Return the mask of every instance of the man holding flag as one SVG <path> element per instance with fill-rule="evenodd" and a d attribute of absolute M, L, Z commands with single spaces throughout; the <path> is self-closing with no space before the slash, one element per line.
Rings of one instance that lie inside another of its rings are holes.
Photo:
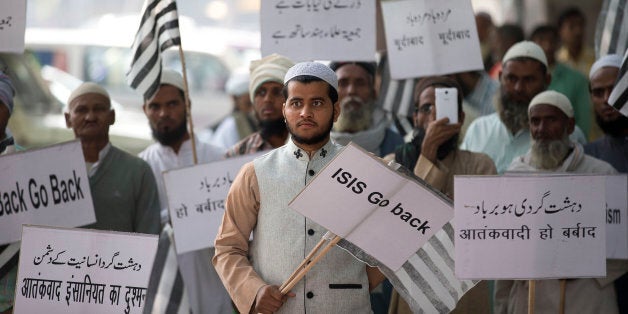
<path fill-rule="evenodd" d="M 143 94 L 144 102 L 144 111 L 149 120 L 154 137 L 159 143 L 154 144 L 140 154 L 151 166 L 158 180 L 162 213 L 161 217 L 164 224 L 168 221 L 166 208 L 167 202 L 161 171 L 192 165 L 198 163 L 196 143 L 192 125 L 188 130 L 186 121 L 191 122 L 189 99 L 187 95 L 184 77 L 171 70 L 162 70 L 160 53 L 170 47 L 178 45 L 183 65 L 184 63 L 178 24 L 178 14 L 175 0 L 147 0 L 144 5 L 142 20 L 133 45 L 133 58 L 130 70 L 127 74 L 128 83 Z M 230 299 L 212 267 L 208 262 L 213 254 L 212 250 L 200 250 L 176 256 L 171 238 L 171 228 L 167 223 L 161 236 L 154 268 L 152 272 L 148 290 L 145 312 L 184 313 L 190 310 L 194 313 L 226 313 L 232 310 Z M 201 157 L 201 162 L 208 162 L 222 158 L 224 150 L 208 144 L 203 144 L 198 147 Z"/>

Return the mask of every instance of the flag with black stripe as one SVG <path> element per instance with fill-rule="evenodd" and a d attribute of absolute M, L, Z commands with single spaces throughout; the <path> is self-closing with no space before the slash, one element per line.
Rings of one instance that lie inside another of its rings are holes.
<path fill-rule="evenodd" d="M 617 80 L 609 97 L 609 104 L 619 111 L 625 116 L 628 116 L 628 105 L 625 105 L 628 101 L 628 49 L 624 56 L 619 72 Z"/>
<path fill-rule="evenodd" d="M 170 47 L 180 45 L 181 41 L 179 30 L 178 16 L 176 2 L 173 0 L 146 0 L 144 4 L 143 13 L 140 25 L 132 46 L 132 60 L 131 67 L 127 75 L 127 81 L 130 86 L 142 93 L 145 99 L 150 99 L 157 91 L 160 84 L 162 64 L 161 63 L 161 53 Z"/>
<path fill-rule="evenodd" d="M 147 289 L 145 305 L 143 311 L 144 314 L 159 314 L 163 313 L 174 314 L 189 314 L 190 310 L 188 298 L 181 274 L 178 267 L 177 256 L 173 244 L 173 228 L 167 223 L 163 229 L 160 235 L 157 251 L 150 277 L 149 284 Z"/>
<path fill-rule="evenodd" d="M 595 41 L 596 59 L 609 54 L 617 54 L 622 55 L 628 48 L 628 0 L 604 0 L 598 19 L 596 28 Z"/>
<path fill-rule="evenodd" d="M 13 268 L 17 266 L 19 257 L 20 242 L 16 242 L 11 244 L 1 245 L 0 248 L 0 278 L 4 278 Z"/>
<path fill-rule="evenodd" d="M 448 313 L 454 309 L 460 298 L 479 281 L 465 280 L 460 280 L 455 277 L 454 270 L 454 230 L 451 224 L 447 223 L 433 237 L 405 262 L 399 270 L 395 271 L 388 268 L 366 253 L 358 247 L 343 239 L 337 245 L 371 266 L 377 266 L 391 283 L 402 298 L 406 301 L 413 313 Z"/>
<path fill-rule="evenodd" d="M 380 66 L 382 73 L 380 92 L 377 101 L 377 105 L 384 110 L 392 121 L 399 133 L 403 136 L 407 134 L 411 134 L 413 130 L 412 115 L 414 109 L 413 100 L 414 85 L 418 79 L 408 79 L 396 80 L 391 78 L 389 62 L 385 56 L 380 61 Z"/>

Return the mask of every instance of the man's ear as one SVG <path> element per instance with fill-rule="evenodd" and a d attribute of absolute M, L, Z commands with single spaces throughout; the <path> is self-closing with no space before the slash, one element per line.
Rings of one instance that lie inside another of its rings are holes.
<path fill-rule="evenodd" d="M 66 112 L 65 114 L 64 112 L 64 115 L 67 129 L 68 128 L 72 128 L 70 117 L 70 114 Z"/>
<path fill-rule="evenodd" d="M 115 111 L 113 108 L 110 110 L 109 117 L 109 125 L 113 125 L 115 122 Z"/>
<path fill-rule="evenodd" d="M 463 124 L 464 124 L 465 116 L 465 112 L 462 110 L 460 110 L 459 113 L 459 119 L 458 123 Z"/>
<path fill-rule="evenodd" d="M 575 120 L 574 118 L 570 118 L 568 119 L 567 128 L 568 134 L 572 134 L 574 132 L 575 128 Z"/>
<path fill-rule="evenodd" d="M 333 106 L 333 121 L 334 123 L 338 121 L 337 120 L 339 116 L 341 111 L 340 102 L 341 101 L 336 101 Z"/>

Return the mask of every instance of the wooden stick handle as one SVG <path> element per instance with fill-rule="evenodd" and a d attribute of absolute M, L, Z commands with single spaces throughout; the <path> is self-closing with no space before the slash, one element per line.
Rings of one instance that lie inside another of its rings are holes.
<path fill-rule="evenodd" d="M 185 58 L 183 52 L 182 46 L 180 43 L 179 48 L 179 54 L 181 62 L 182 70 L 182 75 L 184 83 L 184 90 L 186 110 L 187 117 L 189 128 L 190 137 L 192 148 L 194 165 L 198 165 L 198 160 L 195 140 L 193 123 L 191 111 L 191 107 L 189 95 L 189 91 L 187 79 L 186 67 Z"/>
<path fill-rule="evenodd" d="M 564 314 L 565 312 L 565 301 L 566 283 L 566 279 L 560 279 L 560 295 L 559 312 L 560 314 Z"/>
<path fill-rule="evenodd" d="M 286 280 L 279 289 L 279 290 L 283 290 L 285 288 L 286 284 L 293 280 L 296 275 L 301 271 L 306 264 L 310 262 L 312 258 L 318 251 L 326 241 L 327 239 L 324 237 L 322 237 L 315 247 L 310 251 L 310 252 L 300 264 Z"/>
<path fill-rule="evenodd" d="M 528 314 L 534 314 L 535 298 L 535 280 L 529 280 L 529 284 L 528 303 Z"/>
<path fill-rule="evenodd" d="M 325 254 L 342 239 L 338 236 L 335 236 L 321 251 L 311 262 L 306 265 L 304 269 L 297 274 L 293 279 L 285 284 L 283 289 L 281 289 L 281 294 L 287 294 L 306 274 Z"/>

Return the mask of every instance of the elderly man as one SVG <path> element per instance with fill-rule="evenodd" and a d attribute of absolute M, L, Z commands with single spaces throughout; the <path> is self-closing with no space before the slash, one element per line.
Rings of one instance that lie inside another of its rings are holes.
<path fill-rule="evenodd" d="M 340 112 L 337 90 L 338 83 L 334 72 L 322 63 L 306 62 L 294 65 L 286 74 L 284 94 L 286 99 L 282 112 L 291 136 L 287 144 L 264 155 L 245 165 L 235 179 L 227 197 L 225 214 L 216 241 L 216 255 L 212 261 L 241 313 L 370 313 L 369 284 L 366 266 L 341 249 L 334 247 L 287 295 L 282 295 L 278 288 L 290 275 L 326 231 L 323 227 L 289 209 L 288 204 L 339 151 L 341 147 L 331 141 L 329 133 Z M 252 231 L 255 235 L 250 246 L 248 241 Z"/>
<path fill-rule="evenodd" d="M 597 123 L 602 131 L 604 132 L 604 136 L 596 141 L 588 144 L 584 146 L 585 153 L 594 157 L 605 161 L 612 165 L 619 173 L 628 173 L 628 118 L 620 113 L 608 104 L 608 99 L 617 79 L 622 60 L 621 56 L 613 54 L 599 58 L 592 66 L 589 74 L 591 99 Z M 625 274 L 615 282 L 617 297 L 620 313 L 628 312 L 628 274 Z"/>
<path fill-rule="evenodd" d="M 387 155 L 385 160 L 394 160 L 412 171 L 418 177 L 424 180 L 438 190 L 453 198 L 454 186 L 454 175 L 493 175 L 497 173 L 492 160 L 484 154 L 461 150 L 457 148 L 458 136 L 466 115 L 462 109 L 462 90 L 456 81 L 447 77 L 428 77 L 420 80 L 414 88 L 414 98 L 415 110 L 413 116 L 413 122 L 415 129 L 412 141 L 397 148 L 394 154 Z M 486 282 L 481 282 L 466 294 L 460 301 L 453 313 L 490 313 L 488 286 Z M 448 118 L 436 119 L 435 89 L 445 87 L 458 89 L 458 109 L 459 123 L 450 124 Z M 394 293 L 390 313 L 412 313 L 407 304 Z"/>
<path fill-rule="evenodd" d="M 547 91 L 536 95 L 529 105 L 529 116 L 530 130 L 533 140 L 532 145 L 526 155 L 516 158 L 509 167 L 510 171 L 527 172 L 593 173 L 600 174 L 612 174 L 616 172 L 608 163 L 584 154 L 582 146 L 571 141 L 568 136 L 573 130 L 575 125 L 573 109 L 567 97 L 555 91 Z M 614 287 L 611 282 L 623 272 L 607 268 L 607 278 L 594 279 L 590 278 L 571 279 L 566 281 L 565 295 L 570 299 L 565 305 L 565 313 L 618 313 Z M 528 293 L 528 281 L 501 280 L 496 282 L 495 301 L 495 313 L 528 313 L 527 303 Z M 542 299 L 537 299 L 535 303 L 535 313 L 558 313 L 560 304 L 559 287 L 559 280 L 538 280 L 536 286 L 536 295 L 542 295 Z"/>
<path fill-rule="evenodd" d="M 162 211 L 161 217 L 163 222 L 168 222 L 168 203 L 162 175 L 163 171 L 194 165 L 191 137 L 187 128 L 187 112 L 185 101 L 183 77 L 173 70 L 165 69 L 162 72 L 161 83 L 157 93 L 150 99 L 146 99 L 143 106 L 144 111 L 148 119 L 154 138 L 158 141 L 140 153 L 140 157 L 149 163 L 157 179 Z M 190 308 L 195 313 L 225 313 L 232 310 L 231 301 L 215 271 L 208 261 L 213 257 L 213 249 L 204 249 L 177 255 L 177 261 L 187 291 Z M 196 152 L 199 164 L 222 159 L 225 149 L 200 141 L 195 138 Z"/>
<path fill-rule="evenodd" d="M 584 146 L 585 153 L 608 162 L 617 170 L 622 173 L 628 172 L 628 117 L 623 115 L 608 104 L 608 99 L 616 81 L 619 73 L 619 69 L 621 65 L 622 57 L 618 55 L 607 55 L 597 60 L 591 68 L 589 77 L 590 81 L 590 87 L 591 99 L 597 123 L 604 133 L 604 136 L 596 141 L 588 144 Z"/>
<path fill-rule="evenodd" d="M 80 140 L 89 178 L 89 182 L 95 210 L 96 222 L 84 227 L 97 229 L 158 234 L 160 229 L 159 216 L 159 202 L 155 180 L 149 165 L 141 159 L 131 155 L 111 145 L 109 141 L 109 127 L 115 122 L 115 112 L 111 106 L 109 94 L 105 89 L 95 83 L 87 82 L 81 85 L 72 92 L 68 100 L 68 107 L 65 116 L 66 126 L 72 129 L 76 138 Z"/>
<path fill-rule="evenodd" d="M 283 78 L 290 67 L 294 65 L 292 61 L 278 54 L 273 54 L 258 60 L 251 62 L 250 69 L 250 76 L 249 89 L 254 111 L 259 124 L 259 131 L 253 133 L 246 137 L 228 150 L 225 157 L 231 157 L 253 153 L 268 150 L 279 147 L 285 144 L 288 137 L 288 133 L 282 113 L 282 106 L 285 98 L 282 93 L 283 85 Z"/>
<path fill-rule="evenodd" d="M 341 113 L 331 132 L 331 138 L 341 145 L 345 145 L 352 141 L 368 151 L 380 156 L 384 156 L 394 151 L 397 146 L 403 144 L 403 138 L 396 132 L 390 129 L 391 123 L 387 118 L 384 111 L 376 106 L 375 75 L 375 64 L 366 62 L 332 62 L 329 67 L 335 71 L 338 78 L 338 91 Z"/>
<path fill-rule="evenodd" d="M 507 52 L 502 61 L 503 69 L 500 73 L 500 94 L 495 99 L 497 112 L 490 115 L 481 117 L 472 122 L 467 131 L 460 147 L 466 150 L 485 153 L 493 159 L 498 173 L 503 173 L 515 157 L 524 154 L 530 146 L 530 133 L 528 129 L 528 122 L 527 108 L 532 98 L 546 89 L 552 79 L 547 68 L 548 63 L 543 51 L 537 44 L 527 41 L 523 41 L 512 46 Z M 585 137 L 577 127 L 572 137 L 580 143 L 585 143 Z"/>
<path fill-rule="evenodd" d="M 20 242 L 4 245 L 0 245 L 0 313 L 11 313 L 14 302 L 14 295 L 17 272 L 18 255 Z M 15 90 L 9 77 L 0 71 L 0 155 L 12 153 L 16 150 L 13 138 L 7 127 L 8 122 L 13 109 L 13 98 L 15 94 Z"/>

